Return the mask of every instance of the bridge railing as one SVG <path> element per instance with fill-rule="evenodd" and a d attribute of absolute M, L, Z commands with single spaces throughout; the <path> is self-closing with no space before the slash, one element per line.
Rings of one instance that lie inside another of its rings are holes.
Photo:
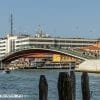
<path fill-rule="evenodd" d="M 67 52 L 74 55 L 84 58 L 89 59 L 95 59 L 97 57 L 90 55 L 85 55 L 81 52 L 74 50 L 66 50 L 66 52 Z"/>
<path fill-rule="evenodd" d="M 62 52 L 71 54 L 75 56 L 76 56 L 87 59 L 95 59 L 96 57 L 95 56 L 87 55 L 83 55 L 83 53 L 72 49 L 64 49 L 54 48 L 54 50 L 57 50 Z"/>
<path fill-rule="evenodd" d="M 4 57 L 5 57 L 16 52 L 18 52 L 22 50 L 33 49 L 38 48 L 43 49 L 47 49 L 54 50 L 62 52 L 71 54 L 71 55 L 80 57 L 84 59 L 95 59 L 96 57 L 88 55 L 85 55 L 81 52 L 71 49 L 67 49 L 55 47 L 51 46 L 52 47 L 37 47 L 33 46 L 35 47 L 31 46 L 28 46 L 28 47 L 17 49 L 14 50 L 8 53 L 6 53 Z"/>

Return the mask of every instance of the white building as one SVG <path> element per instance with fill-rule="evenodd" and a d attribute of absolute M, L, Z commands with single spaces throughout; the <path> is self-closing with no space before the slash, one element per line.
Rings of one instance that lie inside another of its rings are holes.
<path fill-rule="evenodd" d="M 83 62 L 80 64 L 79 65 L 77 69 L 75 70 L 80 71 L 84 71 L 95 72 L 99 72 L 100 74 L 100 59 L 96 59 L 98 60 L 87 60 Z"/>
<path fill-rule="evenodd" d="M 4 38 L 0 38 L 0 57 L 2 57 L 6 55 L 8 53 L 18 50 L 26 48 L 33 47 L 33 48 L 35 47 L 39 48 L 37 47 L 42 48 L 53 48 L 51 47 L 60 48 L 76 48 L 84 46 L 91 45 L 95 43 L 96 43 L 97 40 L 96 39 L 92 39 L 78 38 L 63 38 L 51 37 L 47 35 L 43 35 L 39 34 L 34 36 L 24 35 L 17 35 L 19 36 L 15 35 L 8 35 Z"/>

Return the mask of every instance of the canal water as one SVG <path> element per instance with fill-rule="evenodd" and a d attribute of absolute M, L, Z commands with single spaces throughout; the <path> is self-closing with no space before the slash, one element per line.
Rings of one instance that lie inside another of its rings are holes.
<path fill-rule="evenodd" d="M 59 72 L 65 72 L 66 70 L 67 69 L 62 70 L 58 70 L 57 68 L 57 70 L 37 69 L 30 69 L 26 70 L 16 70 L 12 71 L 10 74 L 2 73 L 4 72 L 0 71 L 0 100 L 39 100 L 39 92 L 38 88 L 40 75 L 45 75 L 48 83 L 48 100 L 58 100 L 57 84 Z M 91 73 L 93 74 L 89 74 L 90 84 L 91 96 L 91 100 L 100 100 L 100 74 L 95 74 Z M 82 100 L 81 87 L 81 73 L 76 73 L 76 100 Z"/>

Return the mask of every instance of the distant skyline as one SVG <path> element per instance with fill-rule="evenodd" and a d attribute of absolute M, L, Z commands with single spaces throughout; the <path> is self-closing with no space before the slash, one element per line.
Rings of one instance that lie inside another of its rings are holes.
<path fill-rule="evenodd" d="M 40 25 L 44 32 L 45 32 L 52 36 L 71 37 L 93 38 L 100 38 L 100 0 L 0 0 L 0 37 L 3 37 L 5 34 L 10 32 L 10 15 L 12 12 L 14 20 L 13 24 L 14 24 L 13 28 L 15 33 L 24 32 L 34 35 L 37 30 L 39 25 Z"/>

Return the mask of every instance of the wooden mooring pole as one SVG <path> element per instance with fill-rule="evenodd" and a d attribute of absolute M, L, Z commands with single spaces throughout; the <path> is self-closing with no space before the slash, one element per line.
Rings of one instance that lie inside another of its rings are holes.
<path fill-rule="evenodd" d="M 72 86 L 71 79 L 68 73 L 64 72 L 60 72 L 59 74 L 58 83 L 58 90 L 59 100 L 73 100 L 72 97 Z"/>
<path fill-rule="evenodd" d="M 70 74 L 70 76 L 72 84 L 72 97 L 73 99 L 71 100 L 76 100 L 76 82 L 75 71 L 71 71 Z"/>
<path fill-rule="evenodd" d="M 39 87 L 39 100 L 47 100 L 48 96 L 48 86 L 47 81 L 44 75 L 42 75 L 40 76 Z"/>
<path fill-rule="evenodd" d="M 89 77 L 87 72 L 83 72 L 81 77 L 81 81 L 82 93 L 82 100 L 90 100 L 90 95 L 89 82 Z"/>

